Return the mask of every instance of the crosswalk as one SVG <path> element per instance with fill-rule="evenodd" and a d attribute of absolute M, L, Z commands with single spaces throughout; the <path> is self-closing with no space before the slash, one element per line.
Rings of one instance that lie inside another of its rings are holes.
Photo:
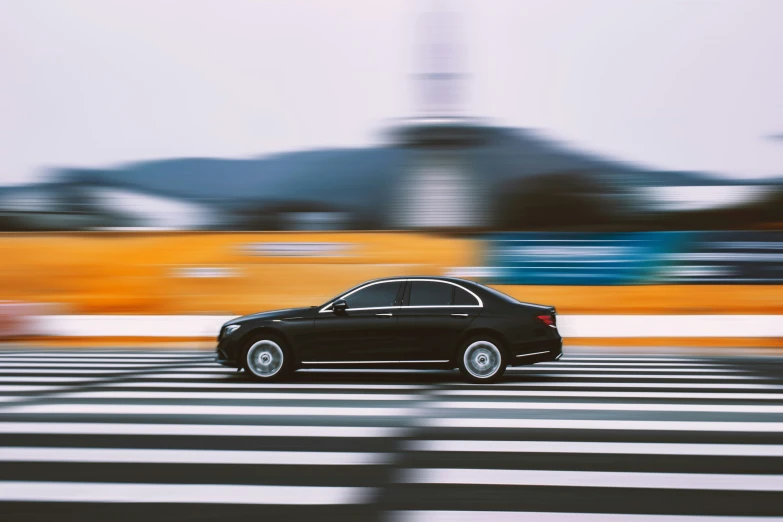
<path fill-rule="evenodd" d="M 175 350 L 26 350 L 0 351 L 0 520 L 100 519 L 125 520 L 237 520 L 260 516 L 268 520 L 384 520 L 401 522 L 491 520 L 684 522 L 766 520 L 783 515 L 783 362 L 773 357 L 757 358 L 603 354 L 598 350 L 528 367 L 510 368 L 501 384 L 479 386 L 463 383 L 455 371 L 299 371 L 285 383 L 257 384 L 231 369 L 215 366 L 211 352 Z"/>

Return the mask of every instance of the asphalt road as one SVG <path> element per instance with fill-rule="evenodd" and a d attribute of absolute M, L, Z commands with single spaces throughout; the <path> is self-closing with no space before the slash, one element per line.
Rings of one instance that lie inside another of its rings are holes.
<path fill-rule="evenodd" d="M 561 361 L 510 370 L 501 385 L 464 385 L 456 372 L 297 372 L 289 383 L 261 385 L 214 364 L 205 352 L 129 350 L 27 350 L 0 350 L 0 520 L 167 520 L 374 520 L 415 521 L 477 520 L 699 522 L 718 515 L 721 522 L 783 516 L 783 359 L 584 353 L 564 356 Z"/>

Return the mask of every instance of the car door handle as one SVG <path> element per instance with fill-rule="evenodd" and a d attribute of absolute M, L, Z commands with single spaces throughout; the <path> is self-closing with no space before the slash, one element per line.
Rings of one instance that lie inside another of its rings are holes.
<path fill-rule="evenodd" d="M 452 313 L 451 316 L 454 317 L 468 317 L 468 314 L 466 313 Z"/>
<path fill-rule="evenodd" d="M 376 316 L 379 317 L 391 317 L 394 315 L 391 313 L 377 313 Z"/>

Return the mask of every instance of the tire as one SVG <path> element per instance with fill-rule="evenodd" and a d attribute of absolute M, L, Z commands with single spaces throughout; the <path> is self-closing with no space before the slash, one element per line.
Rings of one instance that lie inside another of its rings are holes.
<path fill-rule="evenodd" d="M 458 363 L 460 372 L 467 381 L 475 383 L 489 383 L 496 382 L 502 378 L 507 365 L 507 359 L 501 344 L 489 337 L 482 336 L 473 338 L 463 343 L 458 353 L 459 357 Z"/>
<path fill-rule="evenodd" d="M 278 381 L 289 375 L 291 370 L 294 366 L 290 351 L 282 340 L 272 335 L 259 335 L 250 341 L 244 353 L 244 368 L 248 376 L 258 381 L 265 382 Z"/>

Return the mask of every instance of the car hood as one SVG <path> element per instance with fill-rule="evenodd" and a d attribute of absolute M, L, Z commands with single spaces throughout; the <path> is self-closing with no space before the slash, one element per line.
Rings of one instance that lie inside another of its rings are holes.
<path fill-rule="evenodd" d="M 224 326 L 235 324 L 241 324 L 253 321 L 258 321 L 278 319 L 288 319 L 296 317 L 308 316 L 318 307 L 304 307 L 302 308 L 295 308 L 263 312 L 242 316 L 228 321 Z"/>

